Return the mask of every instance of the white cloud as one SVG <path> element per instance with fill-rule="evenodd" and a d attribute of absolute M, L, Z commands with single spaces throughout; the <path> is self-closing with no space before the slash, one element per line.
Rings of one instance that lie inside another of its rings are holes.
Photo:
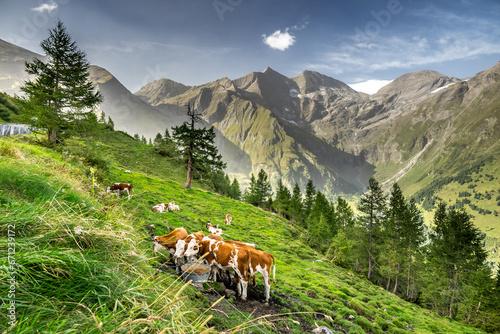
<path fill-rule="evenodd" d="M 262 35 L 264 43 L 274 49 L 278 50 L 283 51 L 287 49 L 295 43 L 295 37 L 288 32 L 288 28 L 283 32 L 280 31 L 282 30 L 277 30 L 272 34 L 268 36 L 264 34 Z"/>
<path fill-rule="evenodd" d="M 350 87 L 356 91 L 366 93 L 371 95 L 376 93 L 379 89 L 393 81 L 391 80 L 368 80 L 366 81 L 354 84 L 349 84 Z"/>
<path fill-rule="evenodd" d="M 50 3 L 41 4 L 37 7 L 33 8 L 30 8 L 34 11 L 39 12 L 45 12 L 45 11 L 49 13 L 57 9 L 58 8 L 58 4 L 56 2 L 52 1 L 48 2 Z"/>

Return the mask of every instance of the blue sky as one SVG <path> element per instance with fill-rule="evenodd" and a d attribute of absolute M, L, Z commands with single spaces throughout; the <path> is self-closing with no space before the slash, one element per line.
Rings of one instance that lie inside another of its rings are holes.
<path fill-rule="evenodd" d="M 79 47 L 86 52 L 91 63 L 106 68 L 133 92 L 148 82 L 164 77 L 189 85 L 198 85 L 224 77 L 235 79 L 255 71 L 262 71 L 268 66 L 287 76 L 294 76 L 305 70 L 314 70 L 349 84 L 375 80 L 391 80 L 406 73 L 426 69 L 435 70 L 449 76 L 464 78 L 495 65 L 500 59 L 500 0 L 352 0 L 348 1 L 290 0 L 283 1 L 261 0 L 139 0 L 134 1 L 112 0 L 0 0 L 0 38 L 33 51 L 41 53 L 39 45 L 58 18 L 62 20 Z"/>

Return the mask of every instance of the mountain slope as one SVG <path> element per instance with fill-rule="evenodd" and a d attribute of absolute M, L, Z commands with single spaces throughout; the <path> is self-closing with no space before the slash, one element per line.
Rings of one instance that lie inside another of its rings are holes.
<path fill-rule="evenodd" d="M 180 182 L 186 174 L 170 161 L 152 153 L 152 149 L 121 133 L 101 131 L 88 138 L 70 138 L 64 153 L 37 146 L 27 137 L 1 139 L 0 190 L 1 199 L 0 214 L 7 219 L 0 233 L 7 235 L 6 224 L 16 224 L 16 238 L 29 247 L 19 247 L 16 259 L 20 268 L 17 288 L 25 302 L 17 309 L 24 319 L 16 330 L 30 333 L 41 327 L 50 332 L 145 331 L 156 333 L 166 329 L 176 332 L 200 333 L 208 327 L 214 327 L 217 332 L 232 332 L 236 326 L 260 315 L 271 317 L 253 321 L 258 328 L 265 333 L 309 333 L 317 326 L 325 326 L 339 332 L 374 333 L 415 331 L 421 333 L 481 333 L 481 331 L 458 322 L 439 317 L 372 284 L 363 277 L 323 260 L 318 253 L 302 242 L 301 230 L 284 219 L 255 207 L 199 189 L 183 189 Z M 262 278 L 258 274 L 256 287 L 250 287 L 249 300 L 245 302 L 235 298 L 226 298 L 211 308 L 208 300 L 218 300 L 216 284 L 201 292 L 190 285 L 183 286 L 174 276 L 159 273 L 151 265 L 165 265 L 164 251 L 152 253 L 150 238 L 143 226 L 154 226 L 156 235 L 166 234 L 172 228 L 183 226 L 190 232 L 204 230 L 205 221 L 221 222 L 227 212 L 231 212 L 234 221 L 223 229 L 235 239 L 257 243 L 258 248 L 274 255 L 277 263 L 276 278 L 278 283 L 272 285 L 269 306 L 259 302 L 263 292 Z M 88 171 L 90 167 L 82 152 L 102 160 L 109 173 L 95 189 Z M 132 182 L 136 191 L 129 200 L 110 194 L 101 194 L 108 183 L 119 181 Z M 158 214 L 151 210 L 152 205 L 173 200 L 181 207 L 180 211 Z M 0 264 L 8 267 L 5 256 Z M 2 279 L 6 279 L 7 271 L 2 271 Z M 233 306 L 245 312 L 243 316 Z M 206 318 L 209 323 L 201 325 Z"/>
<path fill-rule="evenodd" d="M 34 58 L 44 59 L 43 57 L 35 53 L 7 42 L 0 39 L 0 91 L 4 92 L 12 96 L 13 95 L 19 93 L 19 88 L 22 84 L 24 80 L 29 80 L 30 76 L 25 71 L 25 61 L 30 61 Z"/>

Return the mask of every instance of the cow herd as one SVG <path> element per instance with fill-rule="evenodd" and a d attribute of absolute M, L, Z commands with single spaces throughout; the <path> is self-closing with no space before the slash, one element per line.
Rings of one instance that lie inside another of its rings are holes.
<path fill-rule="evenodd" d="M 259 273 L 263 276 L 265 300 L 267 303 L 270 297 L 271 275 L 271 269 L 274 282 L 276 265 L 274 255 L 256 249 L 254 244 L 231 240 L 225 240 L 220 236 L 224 234 L 222 229 L 208 221 L 206 225 L 207 235 L 202 231 L 189 234 L 184 227 L 177 228 L 167 235 L 151 237 L 154 245 L 153 250 L 155 252 L 165 249 L 173 256 L 177 271 L 180 275 L 180 267 L 182 263 L 196 261 L 196 258 L 203 257 L 203 261 L 211 267 L 210 276 L 213 281 L 217 281 L 218 274 L 227 273 L 231 284 L 231 272 L 234 272 L 238 294 L 242 300 L 247 300 L 247 291 L 250 279 L 252 279 L 255 287 L 255 276 Z M 172 201 L 167 204 L 163 203 L 153 206 L 152 210 L 159 213 L 165 213 L 169 211 L 180 211 L 179 206 Z M 117 195 L 122 191 L 126 192 L 129 198 L 133 187 L 130 183 L 115 183 L 108 187 L 107 191 L 116 191 Z M 232 214 L 227 214 L 224 221 L 224 225 L 230 225 L 232 221 Z"/>
<path fill-rule="evenodd" d="M 220 236 L 222 230 L 208 222 L 206 225 L 210 234 L 206 235 L 201 231 L 190 234 L 183 227 L 177 228 L 167 235 L 161 236 L 154 236 L 152 240 L 154 244 L 154 252 L 158 251 L 162 249 L 167 249 L 174 258 L 178 272 L 180 273 L 180 265 L 186 261 L 190 262 L 195 261 L 197 257 L 204 256 L 204 260 L 211 268 L 210 276 L 213 281 L 217 281 L 218 274 L 227 271 L 233 271 L 235 275 L 236 281 L 237 291 L 242 300 L 246 300 L 249 281 L 252 278 L 255 286 L 255 275 L 259 273 L 263 276 L 265 291 L 265 300 L 267 303 L 270 297 L 271 271 L 272 269 L 273 281 L 275 280 L 275 259 L 271 254 L 256 249 L 254 244 L 247 243 L 233 240 L 225 240 Z M 231 280 L 230 273 L 228 278 Z"/>

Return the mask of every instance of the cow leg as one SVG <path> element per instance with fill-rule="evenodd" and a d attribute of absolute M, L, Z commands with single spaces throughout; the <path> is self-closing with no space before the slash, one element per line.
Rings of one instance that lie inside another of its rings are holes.
<path fill-rule="evenodd" d="M 126 193 L 127 191 L 128 199 L 130 199 L 130 192 L 128 188 L 125 188 Z"/>
<path fill-rule="evenodd" d="M 265 293 L 265 302 L 267 303 L 269 301 L 270 295 L 270 284 L 271 286 L 270 278 L 268 277 L 264 277 Z"/>
<path fill-rule="evenodd" d="M 242 300 L 246 300 L 247 299 L 247 295 L 248 281 L 244 280 L 246 279 L 241 279 L 240 283 L 241 285 L 241 298 Z"/>

